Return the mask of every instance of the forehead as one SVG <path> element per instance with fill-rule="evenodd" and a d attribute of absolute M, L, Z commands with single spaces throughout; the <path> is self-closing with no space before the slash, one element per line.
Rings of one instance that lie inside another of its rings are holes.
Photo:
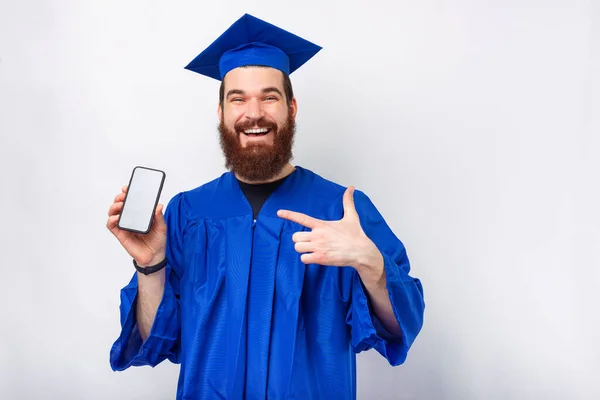
<path fill-rule="evenodd" d="M 260 91 L 266 87 L 275 87 L 279 89 L 283 92 L 283 73 L 276 69 L 268 67 L 240 67 L 229 71 L 224 78 L 225 93 L 229 90 L 236 89 L 250 92 L 253 91 Z"/>

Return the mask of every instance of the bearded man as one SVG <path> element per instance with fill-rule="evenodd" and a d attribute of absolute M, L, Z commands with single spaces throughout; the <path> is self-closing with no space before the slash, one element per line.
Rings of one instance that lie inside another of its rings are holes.
<path fill-rule="evenodd" d="M 112 370 L 123 370 L 131 366 L 156 365 L 166 359 L 181 364 L 177 399 L 352 399 L 356 397 L 356 353 L 374 348 L 394 366 L 402 363 L 422 326 L 424 309 L 423 290 L 419 280 L 409 276 L 410 265 L 405 248 L 365 193 L 330 182 L 308 169 L 291 164 L 297 106 L 289 76 L 322 48 L 246 13 L 185 68 L 221 81 L 218 110 L 220 140 L 228 172 L 196 189 L 179 193 L 170 200 L 163 217 L 161 204 L 157 208 L 150 233 L 142 235 L 118 229 L 117 223 L 128 187 L 124 187 L 110 207 L 107 226 L 131 256 L 137 271 L 128 285 L 121 291 L 121 333 L 111 349 L 110 359 Z"/>

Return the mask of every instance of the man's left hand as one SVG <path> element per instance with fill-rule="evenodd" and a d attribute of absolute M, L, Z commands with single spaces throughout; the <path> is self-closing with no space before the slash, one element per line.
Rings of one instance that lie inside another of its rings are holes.
<path fill-rule="evenodd" d="M 317 264 L 331 266 L 351 266 L 357 269 L 375 265 L 380 265 L 382 256 L 376 246 L 368 237 L 363 230 L 354 203 L 354 187 L 349 187 L 344 194 L 343 199 L 344 214 L 342 219 L 337 221 L 323 221 L 304 214 L 287 210 L 280 210 L 277 216 L 297 223 L 311 229 L 311 231 L 293 233 L 292 239 L 295 243 L 295 250 L 301 254 L 301 261 L 306 264 Z"/>

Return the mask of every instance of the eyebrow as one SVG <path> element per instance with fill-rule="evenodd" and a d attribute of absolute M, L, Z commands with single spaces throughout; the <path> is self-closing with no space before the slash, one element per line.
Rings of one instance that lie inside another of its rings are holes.
<path fill-rule="evenodd" d="M 237 89 L 233 89 L 229 91 L 228 92 L 226 98 L 227 96 L 227 98 L 232 95 L 236 94 L 240 95 L 244 95 L 245 93 L 244 91 Z"/>
<path fill-rule="evenodd" d="M 275 87 L 267 87 L 262 90 L 263 95 L 264 94 L 268 93 L 273 92 L 277 93 L 279 96 L 283 97 L 283 95 L 279 89 Z"/>
<path fill-rule="evenodd" d="M 279 96 L 283 97 L 283 95 L 279 89 L 275 87 L 269 87 L 262 89 L 262 94 L 273 92 L 277 93 Z M 228 98 L 232 95 L 245 95 L 245 91 L 238 89 L 232 89 L 227 92 L 227 94 L 226 98 Z"/>

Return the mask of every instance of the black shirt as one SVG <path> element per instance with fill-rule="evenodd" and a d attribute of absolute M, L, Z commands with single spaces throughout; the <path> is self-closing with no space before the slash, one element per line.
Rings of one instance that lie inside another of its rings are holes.
<path fill-rule="evenodd" d="M 255 220 L 262 207 L 268 198 L 283 182 L 287 177 L 282 178 L 282 179 L 272 182 L 261 184 L 251 184 L 243 182 L 237 179 L 242 191 L 248 200 L 253 210 L 253 217 Z"/>

